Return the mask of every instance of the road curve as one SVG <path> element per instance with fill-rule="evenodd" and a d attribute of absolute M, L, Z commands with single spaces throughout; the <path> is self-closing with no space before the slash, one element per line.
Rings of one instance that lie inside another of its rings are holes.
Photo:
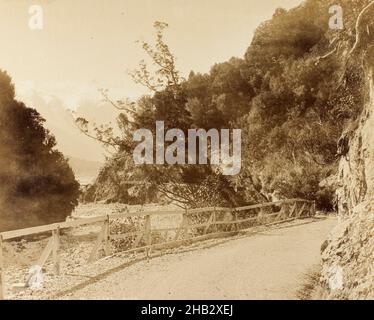
<path fill-rule="evenodd" d="M 250 236 L 226 241 L 215 246 L 196 250 L 168 255 L 137 263 L 112 274 L 96 283 L 91 284 L 61 299 L 65 299 L 199 299 L 296 299 L 296 292 L 300 285 L 304 274 L 312 267 L 320 262 L 320 246 L 335 223 L 335 219 L 329 218 L 313 222 L 307 221 L 300 221 L 294 225 L 273 229 Z"/>

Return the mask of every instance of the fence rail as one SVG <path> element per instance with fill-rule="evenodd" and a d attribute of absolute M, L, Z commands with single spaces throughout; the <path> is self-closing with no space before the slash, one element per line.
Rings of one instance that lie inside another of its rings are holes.
<path fill-rule="evenodd" d="M 48 259 L 52 255 L 55 273 L 58 276 L 60 272 L 60 260 L 59 256 L 60 244 L 60 230 L 101 223 L 101 230 L 98 234 L 94 247 L 87 262 L 92 262 L 96 260 L 99 250 L 103 250 L 106 256 L 110 255 L 110 241 L 135 237 L 131 248 L 123 252 L 145 251 L 148 258 L 152 249 L 157 249 L 169 246 L 176 246 L 186 241 L 198 241 L 230 233 L 234 234 L 244 229 L 248 229 L 248 223 L 259 222 L 257 225 L 279 223 L 305 217 L 314 216 L 316 211 L 315 202 L 299 199 L 290 199 L 280 201 L 253 205 L 235 208 L 219 207 L 179 210 L 167 210 L 121 213 L 89 218 L 81 218 L 77 220 L 9 231 L 0 233 L 0 299 L 4 299 L 5 293 L 4 247 L 3 242 L 37 234 L 51 232 L 48 242 L 36 264 L 42 268 Z M 125 219 L 132 217 L 143 217 L 145 221 L 141 230 L 116 234 L 110 234 L 110 222 L 117 219 Z M 151 216 L 170 215 L 178 215 L 182 215 L 182 221 L 179 226 L 167 228 L 152 228 Z M 152 233 L 169 232 L 175 232 L 174 240 L 157 243 L 152 243 Z M 192 218 L 200 215 L 198 220 L 204 219 L 207 221 L 194 223 Z M 194 229 L 195 233 L 182 239 L 182 235 Z M 264 212 L 266 208 L 278 208 L 275 212 Z M 269 223 L 268 218 L 276 218 L 273 222 Z M 145 244 L 141 245 L 142 239 Z"/>

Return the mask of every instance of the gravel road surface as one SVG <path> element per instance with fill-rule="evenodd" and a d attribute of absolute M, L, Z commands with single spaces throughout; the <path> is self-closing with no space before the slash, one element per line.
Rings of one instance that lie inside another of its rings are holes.
<path fill-rule="evenodd" d="M 314 221 L 301 221 L 292 225 L 275 228 L 249 236 L 221 242 L 214 246 L 184 252 L 161 256 L 147 261 L 142 261 L 112 273 L 106 277 L 59 298 L 66 299 L 296 299 L 296 291 L 300 288 L 304 275 L 314 266 L 320 264 L 320 247 L 336 221 L 333 217 Z"/>

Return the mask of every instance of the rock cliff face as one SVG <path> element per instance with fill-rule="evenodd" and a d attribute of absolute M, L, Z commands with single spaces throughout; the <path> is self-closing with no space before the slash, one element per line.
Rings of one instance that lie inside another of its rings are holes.
<path fill-rule="evenodd" d="M 373 76 L 374 66 L 374 45 L 370 45 L 364 54 L 364 68 L 367 75 L 367 90 L 369 94 L 361 115 L 353 127 L 347 131 L 348 143 L 348 149 L 341 159 L 339 167 L 339 187 L 337 192 L 339 211 L 339 223 L 333 231 L 325 245 L 322 253 L 323 267 L 321 279 L 325 294 L 324 298 L 331 299 L 374 299 L 374 80 Z"/>

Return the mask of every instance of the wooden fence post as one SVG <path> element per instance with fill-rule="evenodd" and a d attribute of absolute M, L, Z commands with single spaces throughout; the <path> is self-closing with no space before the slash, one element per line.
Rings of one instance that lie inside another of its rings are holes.
<path fill-rule="evenodd" d="M 284 218 L 287 214 L 288 209 L 288 205 L 283 203 L 282 205 L 281 203 L 281 208 L 277 217 L 280 220 L 284 219 Z"/>
<path fill-rule="evenodd" d="M 231 214 L 235 222 L 237 221 L 237 212 L 235 211 L 233 211 L 235 210 L 231 208 Z M 239 227 L 237 223 L 234 223 L 234 228 L 236 232 L 239 230 Z"/>
<path fill-rule="evenodd" d="M 96 242 L 92 250 L 88 260 L 88 263 L 91 263 L 95 261 L 97 254 L 99 249 L 102 248 L 103 242 L 106 232 L 106 228 L 105 221 L 104 223 L 101 230 L 98 235 Z"/>
<path fill-rule="evenodd" d="M 56 229 L 52 231 L 53 243 L 53 254 L 54 270 L 56 275 L 59 275 L 60 273 L 60 259 L 59 255 L 60 243 L 60 229 L 58 226 Z"/>
<path fill-rule="evenodd" d="M 311 211 L 311 216 L 313 216 L 313 218 L 316 214 L 316 201 L 313 201 L 313 203 L 311 207 L 312 208 Z"/>
<path fill-rule="evenodd" d="M 189 216 L 188 215 L 188 210 L 186 207 L 185 211 L 185 215 L 184 216 L 185 218 L 184 223 L 184 227 L 183 231 L 186 238 L 188 238 L 188 228 L 190 224 Z"/>
<path fill-rule="evenodd" d="M 3 251 L 3 238 L 1 234 L 0 235 L 0 300 L 4 300 L 5 298 L 5 269 Z"/>
<path fill-rule="evenodd" d="M 291 218 L 294 214 L 296 212 L 297 206 L 297 202 L 295 202 L 293 207 L 292 207 L 290 212 L 288 218 Z"/>
<path fill-rule="evenodd" d="M 181 233 L 186 231 L 186 228 L 188 224 L 188 210 L 186 207 L 185 212 L 184 214 L 183 212 L 182 221 L 182 222 L 180 226 L 177 230 L 174 239 L 174 241 L 177 241 L 181 235 Z"/>
<path fill-rule="evenodd" d="M 208 231 L 214 220 L 214 216 L 213 213 L 211 213 L 204 229 L 203 234 L 206 234 Z"/>
<path fill-rule="evenodd" d="M 215 206 L 214 209 L 214 213 L 213 217 L 214 229 L 217 234 L 218 231 L 218 226 L 216 222 L 217 222 L 217 211 Z"/>
<path fill-rule="evenodd" d="M 306 203 L 307 202 L 304 202 L 299 210 L 299 211 L 296 216 L 296 218 L 302 218 L 302 215 L 305 209 Z"/>
<path fill-rule="evenodd" d="M 104 251 L 106 256 L 109 256 L 110 254 L 110 218 L 108 214 L 107 217 L 107 218 L 104 223 L 105 228 L 104 233 Z"/>
<path fill-rule="evenodd" d="M 42 268 L 50 256 L 50 255 L 53 250 L 53 248 L 54 240 L 52 235 L 51 239 L 50 237 L 46 246 L 43 250 L 41 255 L 36 264 Z"/>
<path fill-rule="evenodd" d="M 147 246 L 146 253 L 148 259 L 151 251 L 151 249 L 150 247 L 152 243 L 151 226 L 151 217 L 152 216 L 148 215 L 146 217 L 146 233 L 145 231 L 146 243 Z"/>

